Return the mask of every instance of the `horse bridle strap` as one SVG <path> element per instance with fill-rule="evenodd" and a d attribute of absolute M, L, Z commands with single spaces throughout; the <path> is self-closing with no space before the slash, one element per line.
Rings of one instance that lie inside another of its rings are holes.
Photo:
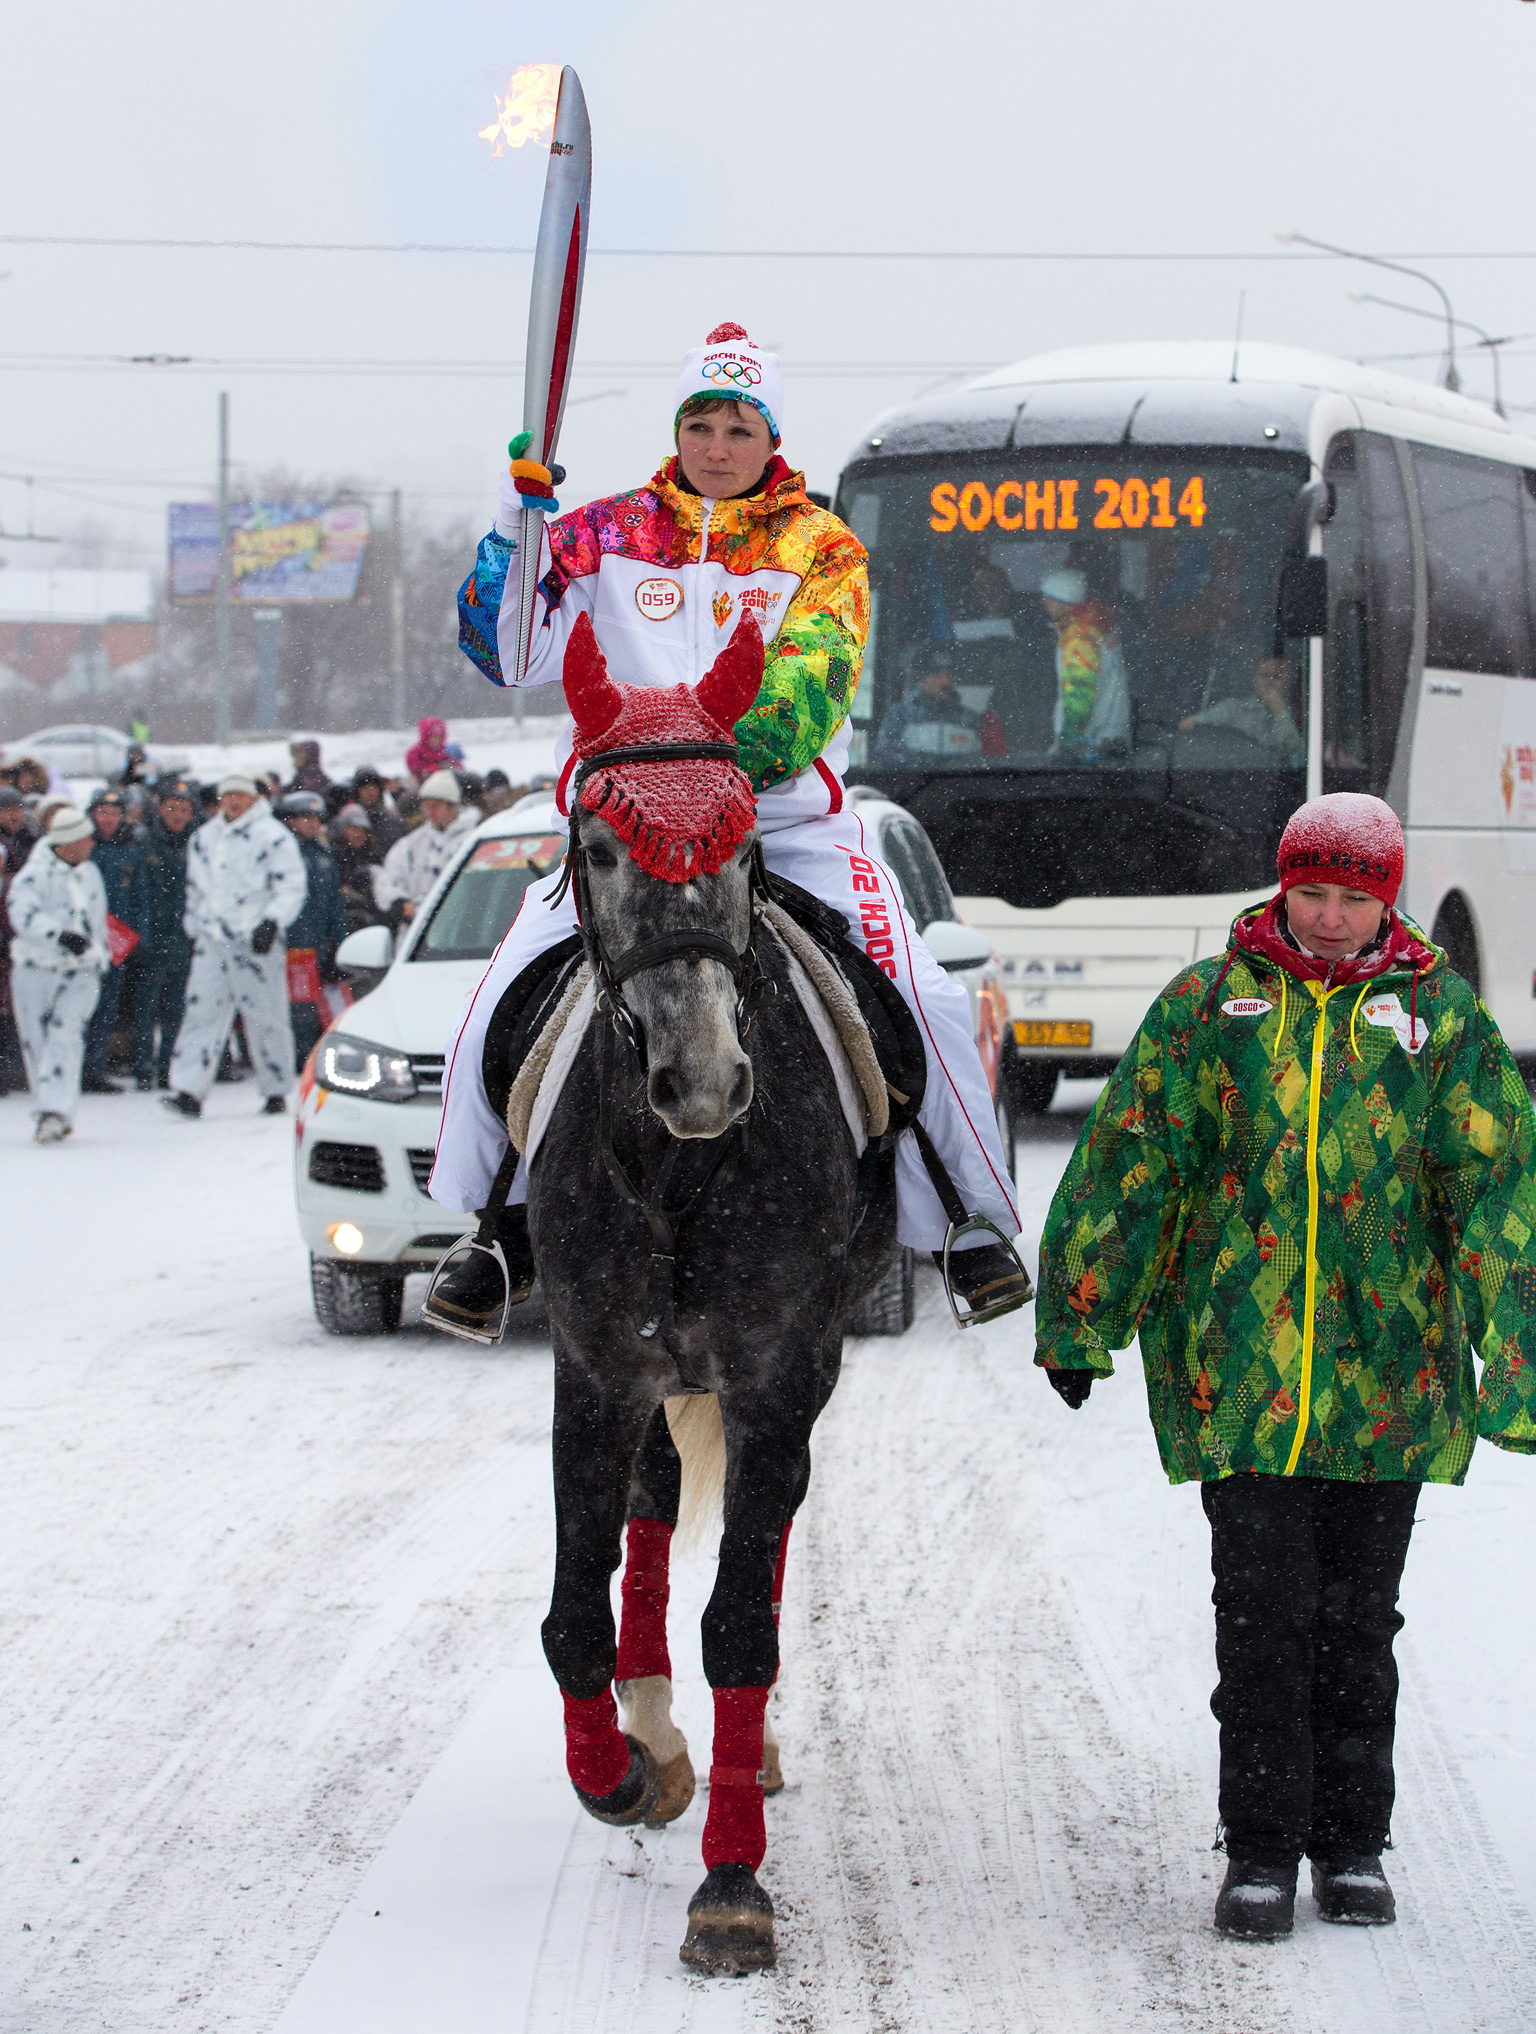
<path fill-rule="evenodd" d="M 607 962 L 607 974 L 616 987 L 631 975 L 674 959 L 704 956 L 718 961 L 729 970 L 739 986 L 752 965 L 752 948 L 740 952 L 725 936 L 702 929 L 682 929 L 637 942 L 618 957 Z"/>
<path fill-rule="evenodd" d="M 588 779 L 595 774 L 610 767 L 634 762 L 682 762 L 700 760 L 721 760 L 740 766 L 737 744 L 731 741 L 715 743 L 663 743 L 637 744 L 608 750 L 583 760 L 574 774 L 573 793 L 578 794 Z"/>

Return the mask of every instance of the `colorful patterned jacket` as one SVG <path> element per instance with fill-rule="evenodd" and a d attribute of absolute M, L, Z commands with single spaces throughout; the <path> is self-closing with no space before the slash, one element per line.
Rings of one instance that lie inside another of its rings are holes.
<path fill-rule="evenodd" d="M 675 457 L 644 488 L 591 503 L 547 525 L 542 615 L 536 626 L 527 684 L 559 680 L 566 641 L 579 612 L 589 612 L 614 678 L 634 685 L 698 682 L 745 612 L 755 614 L 769 645 L 763 683 L 756 703 L 736 726 L 742 761 L 756 791 L 771 793 L 810 770 L 814 778 L 792 801 L 798 818 L 809 796 L 817 811 L 838 810 L 849 736 L 847 718 L 857 686 L 870 614 L 865 549 L 840 520 L 808 499 L 802 476 L 775 457 L 760 495 L 712 503 L 678 485 Z M 515 601 L 502 605 L 515 544 L 494 531 L 481 542 L 475 568 L 459 593 L 460 647 L 493 683 L 504 684 L 500 630 L 514 627 Z"/>
<path fill-rule="evenodd" d="M 1173 1483 L 1254 1472 L 1348 1480 L 1462 1482 L 1478 1434 L 1516 1452 L 1536 1452 L 1536 1129 L 1524 1084 L 1492 1018 L 1438 949 L 1417 944 L 1418 972 L 1398 965 L 1340 987 L 1293 977 L 1265 954 L 1239 951 L 1239 932 L 1260 914 L 1236 920 L 1228 955 L 1187 969 L 1159 997 L 1102 1095 L 1053 1200 L 1042 1245 L 1037 1363 L 1111 1374 L 1110 1353 L 1138 1337 L 1163 1467 Z"/>

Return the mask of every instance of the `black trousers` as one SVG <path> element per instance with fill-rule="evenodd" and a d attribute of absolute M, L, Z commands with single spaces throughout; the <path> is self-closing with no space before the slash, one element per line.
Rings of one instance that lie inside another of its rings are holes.
<path fill-rule="evenodd" d="M 1210 1704 L 1220 1726 L 1220 1811 L 1229 1857 L 1274 1864 L 1379 1852 L 1387 1840 L 1395 1791 L 1393 1748 L 1398 1677 L 1391 1645 L 1404 1620 L 1395 1607 L 1421 1483 L 1360 1484 L 1259 1474 L 1204 1484 L 1201 1495 L 1211 1526 L 1218 1683 Z"/>

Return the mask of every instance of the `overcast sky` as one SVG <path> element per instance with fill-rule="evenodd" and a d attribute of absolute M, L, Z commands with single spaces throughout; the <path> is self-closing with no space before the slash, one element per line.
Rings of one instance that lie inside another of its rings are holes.
<path fill-rule="evenodd" d="M 1350 301 L 1364 288 L 1431 306 L 1427 289 L 1341 263 L 865 262 L 754 258 L 762 248 L 1281 252 L 1273 236 L 1287 227 L 1364 249 L 1468 254 L 1532 249 L 1530 143 L 1536 4 L 1518 0 L 952 0 L 783 0 L 775 7 L 596 0 L 563 11 L 481 0 L 277 0 L 228 10 L 186 0 L 72 0 L 70 7 L 8 9 L 0 81 L 0 232 L 30 235 L 532 243 L 546 157 L 541 148 L 494 156 L 478 137 L 517 63 L 567 60 L 580 70 L 593 121 L 595 247 L 748 249 L 714 260 L 591 258 L 565 440 L 566 504 L 642 480 L 667 451 L 676 357 L 727 316 L 784 352 L 788 455 L 826 489 L 869 418 L 957 368 L 1095 340 L 1229 336 L 1246 289 L 1246 334 L 1359 357 L 1435 349 L 1433 325 Z M 107 522 L 127 563 L 159 560 L 167 499 L 205 497 L 212 484 L 217 390 L 230 389 L 237 461 L 405 490 L 408 515 L 489 523 L 506 436 L 520 423 L 523 342 L 529 261 L 511 256 L 161 251 L 0 246 L 0 473 L 31 474 L 38 529 Z M 1428 260 L 1462 314 L 1496 333 L 1536 333 L 1536 260 Z M 225 361 L 482 363 L 488 371 L 420 375 L 15 363 L 150 352 Z M 1536 335 L 1509 350 L 1506 395 L 1536 405 Z M 28 489 L 0 478 L 0 527 L 25 528 Z M 0 543 L 12 565 L 47 563 L 46 548 Z M 1487 388 L 1485 362 L 1470 355 L 1465 385 Z"/>

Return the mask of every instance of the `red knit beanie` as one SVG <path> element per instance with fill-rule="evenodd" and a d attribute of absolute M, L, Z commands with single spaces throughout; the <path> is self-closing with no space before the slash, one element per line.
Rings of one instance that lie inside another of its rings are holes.
<path fill-rule="evenodd" d="M 1307 883 L 1336 885 L 1375 896 L 1389 906 L 1397 899 L 1404 868 L 1404 841 L 1400 820 L 1389 805 L 1368 793 L 1332 793 L 1308 801 L 1292 815 L 1282 836 L 1277 859 L 1282 894 L 1295 885 Z"/>

